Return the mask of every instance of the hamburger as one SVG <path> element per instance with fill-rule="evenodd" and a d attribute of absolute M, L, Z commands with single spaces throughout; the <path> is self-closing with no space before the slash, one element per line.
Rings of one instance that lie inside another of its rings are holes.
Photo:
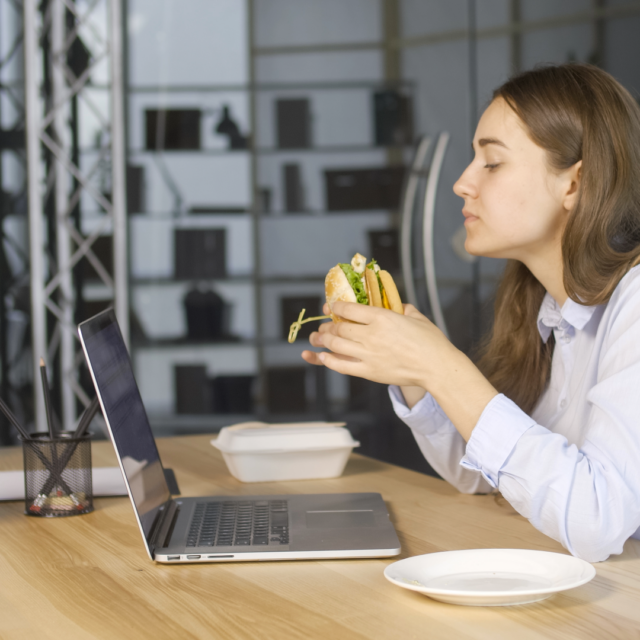
<path fill-rule="evenodd" d="M 349 263 L 340 263 L 329 270 L 325 279 L 325 289 L 326 299 L 331 311 L 331 315 L 303 319 L 306 310 L 302 309 L 297 321 L 291 324 L 288 342 L 293 343 L 302 324 L 312 321 L 331 318 L 334 322 L 349 321 L 338 317 L 332 312 L 333 304 L 338 301 L 354 302 L 388 309 L 400 314 L 405 312 L 396 286 L 391 275 L 386 271 L 382 270 L 374 259 L 367 263 L 366 258 L 357 252 Z"/>
<path fill-rule="evenodd" d="M 330 269 L 325 279 L 325 290 L 327 303 L 332 311 L 335 301 L 342 301 L 353 302 L 388 309 L 400 314 L 404 313 L 402 303 L 396 286 L 391 275 L 386 271 L 381 269 L 374 259 L 367 263 L 365 256 L 356 253 L 349 264 L 341 263 Z M 332 321 L 342 321 L 331 312 Z"/>

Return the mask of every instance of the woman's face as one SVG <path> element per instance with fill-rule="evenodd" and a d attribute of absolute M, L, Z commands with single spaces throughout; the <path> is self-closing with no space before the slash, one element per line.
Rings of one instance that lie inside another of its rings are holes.
<path fill-rule="evenodd" d="M 566 218 L 566 203 L 567 183 L 565 175 L 550 171 L 547 165 L 545 151 L 529 138 L 519 118 L 502 98 L 493 101 L 482 115 L 473 142 L 475 157 L 454 186 L 454 192 L 465 200 L 463 211 L 467 236 L 465 247 L 470 254 L 492 257 L 517 259 L 529 265 L 560 250 L 560 242 Z"/>

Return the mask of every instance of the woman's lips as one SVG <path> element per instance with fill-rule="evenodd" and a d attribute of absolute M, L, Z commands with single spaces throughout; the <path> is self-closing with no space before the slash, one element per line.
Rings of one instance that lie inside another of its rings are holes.
<path fill-rule="evenodd" d="M 479 218 L 468 211 L 463 209 L 462 212 L 465 218 L 465 220 L 464 224 L 466 225 L 479 219 Z"/>

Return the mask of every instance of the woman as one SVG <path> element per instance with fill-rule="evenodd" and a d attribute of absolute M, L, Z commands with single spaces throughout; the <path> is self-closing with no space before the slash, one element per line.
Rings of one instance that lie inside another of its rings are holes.
<path fill-rule="evenodd" d="M 609 75 L 593 66 L 573 64 L 538 69 L 521 74 L 499 87 L 480 121 L 473 141 L 475 157 L 453 188 L 463 200 L 468 253 L 509 259 L 496 299 L 494 328 L 477 366 L 411 305 L 405 305 L 405 315 L 351 303 L 336 303 L 334 313 L 353 322 L 327 323 L 309 338 L 312 345 L 331 352 L 303 352 L 305 361 L 389 385 L 395 411 L 409 425 L 430 465 L 462 492 L 485 493 L 496 489 L 536 527 L 585 560 L 600 561 L 620 552 L 629 536 L 640 537 L 640 294 L 640 244 L 640 109 L 630 94 Z"/>

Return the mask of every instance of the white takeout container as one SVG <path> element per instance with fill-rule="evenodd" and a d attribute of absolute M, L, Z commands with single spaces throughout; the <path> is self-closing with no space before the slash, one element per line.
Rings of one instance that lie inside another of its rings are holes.
<path fill-rule="evenodd" d="M 269 424 L 261 422 L 247 422 L 223 428 L 216 439 L 211 440 L 211 444 L 221 451 L 231 475 L 243 482 L 256 482 L 330 478 L 341 476 L 352 449 L 360 445 L 344 427 L 346 423 L 311 422 L 300 423 Z"/>

